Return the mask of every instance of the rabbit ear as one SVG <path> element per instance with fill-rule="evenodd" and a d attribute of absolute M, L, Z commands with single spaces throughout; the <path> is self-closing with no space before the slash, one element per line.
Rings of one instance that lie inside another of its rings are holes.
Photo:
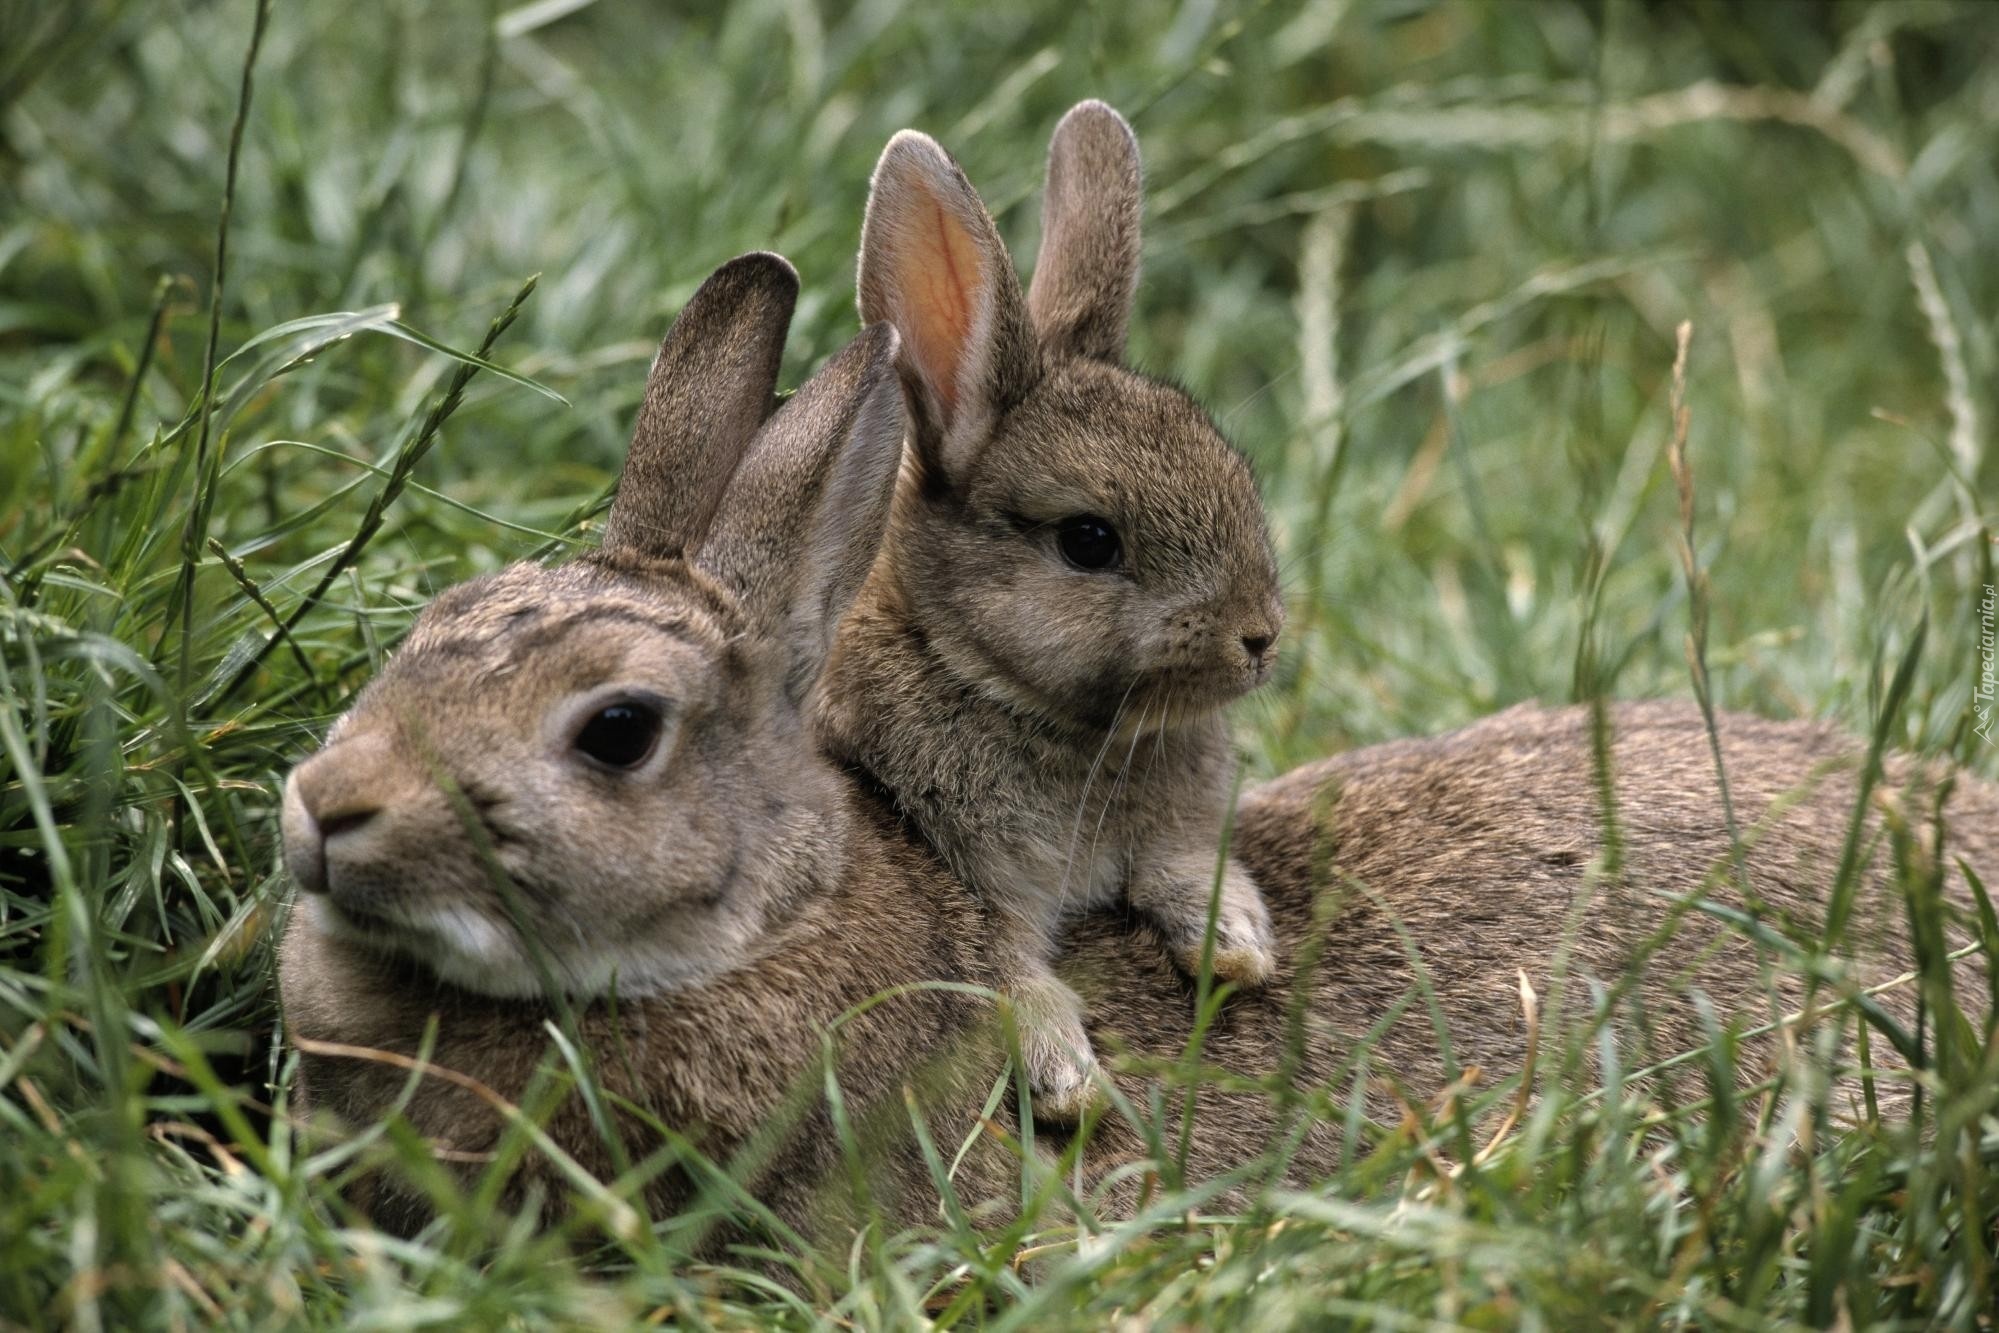
<path fill-rule="evenodd" d="M 899 339 L 893 327 L 879 323 L 868 326 L 780 408 L 759 434 L 726 491 L 696 562 L 734 592 L 754 625 L 785 640 L 793 655 L 787 684 L 793 701 L 801 701 L 822 668 L 840 619 L 867 577 L 886 527 L 906 427 L 902 389 L 895 371 Z"/>
<path fill-rule="evenodd" d="M 1014 267 L 989 214 L 956 163 L 929 136 L 905 129 L 890 141 L 876 166 L 864 222 L 858 276 L 860 314 L 864 321 L 893 323 L 901 339 L 900 370 L 909 389 L 918 458 L 953 483 L 960 480 L 1002 413 L 1022 399 L 1040 376 L 1039 349 Z"/>
<path fill-rule="evenodd" d="M 1044 347 L 1054 356 L 1079 356 L 1115 362 L 1122 359 L 1140 263 L 1141 174 L 1138 144 L 1129 124 L 1102 101 L 1086 100 L 1068 111 L 1051 139 L 1043 208 L 1043 234 L 1029 295 L 1030 310 Z"/>
<path fill-rule="evenodd" d="M 799 287 L 796 271 L 781 256 L 760 252 L 743 255 L 718 268 L 695 292 L 672 325 L 651 368 L 616 499 L 606 520 L 603 547 L 659 556 L 677 556 L 697 546 L 744 451 L 770 411 L 784 342 Z"/>

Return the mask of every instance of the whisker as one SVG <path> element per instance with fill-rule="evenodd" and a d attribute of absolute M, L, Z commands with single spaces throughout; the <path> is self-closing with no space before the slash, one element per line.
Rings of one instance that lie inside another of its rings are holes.
<path fill-rule="evenodd" d="M 1057 888 L 1057 910 L 1066 902 L 1067 887 L 1074 869 L 1077 844 L 1080 837 L 1080 829 L 1087 812 L 1087 802 L 1096 775 L 1115 736 L 1133 690 L 1140 678 L 1134 675 L 1115 710 L 1104 740 L 1087 774 L 1083 790 L 1080 796 L 1073 825 L 1062 879 Z"/>
<path fill-rule="evenodd" d="M 1300 373 L 1300 367 L 1296 365 L 1269 377 L 1264 384 L 1217 414 L 1218 420 L 1225 430 L 1234 419 L 1280 386 Z"/>
<path fill-rule="evenodd" d="M 1134 731 L 1126 758 L 1121 765 L 1110 794 L 1105 802 L 1093 832 L 1089 854 L 1093 864 L 1101 832 L 1111 807 L 1128 782 L 1130 776 L 1132 760 L 1142 736 L 1148 708 L 1142 703 L 1139 715 L 1139 725 Z M 1160 731 L 1163 735 L 1166 714 L 1162 711 Z"/>

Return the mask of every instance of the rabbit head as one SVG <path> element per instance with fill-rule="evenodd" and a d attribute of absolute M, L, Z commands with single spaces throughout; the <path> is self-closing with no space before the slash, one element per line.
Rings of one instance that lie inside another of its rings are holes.
<path fill-rule="evenodd" d="M 761 253 L 736 259 L 708 278 L 675 322 L 654 363 L 602 549 L 558 568 L 521 564 L 449 590 L 426 608 L 399 652 L 285 785 L 285 855 L 320 929 L 412 958 L 455 986 L 489 995 L 644 993 L 685 985 L 740 963 L 788 900 L 837 868 L 845 841 L 839 780 L 811 749 L 799 709 L 828 652 L 834 626 L 871 566 L 887 518 L 904 428 L 892 328 L 870 326 L 773 415 L 773 389 L 798 282 L 785 260 Z"/>
<path fill-rule="evenodd" d="M 1262 507 L 1249 466 L 1188 394 L 1120 365 L 1139 266 L 1140 173 L 1136 139 L 1108 105 L 1081 103 L 1062 120 L 1050 145 L 1041 248 L 1030 291 L 1024 291 L 992 219 L 956 162 L 929 136 L 905 130 L 888 143 L 872 178 L 857 279 L 861 317 L 897 327 L 912 438 L 886 559 L 911 618 L 960 676 L 986 682 L 1040 716 L 1100 728 L 1122 714 L 1143 730 L 1202 715 L 1268 678 L 1284 613 Z"/>

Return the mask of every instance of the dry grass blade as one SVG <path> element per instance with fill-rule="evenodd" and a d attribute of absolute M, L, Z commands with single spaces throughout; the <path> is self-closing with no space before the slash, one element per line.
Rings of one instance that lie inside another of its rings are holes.
<path fill-rule="evenodd" d="M 517 1106 L 478 1080 L 453 1069 L 387 1050 L 295 1037 L 292 1044 L 305 1053 L 333 1058 L 363 1060 L 410 1071 L 425 1077 L 436 1078 L 471 1092 L 509 1123 L 522 1131 L 574 1187 L 603 1211 L 609 1234 L 623 1241 L 633 1241 L 644 1231 L 641 1215 L 626 1201 L 617 1197 L 550 1138 L 547 1133 Z"/>

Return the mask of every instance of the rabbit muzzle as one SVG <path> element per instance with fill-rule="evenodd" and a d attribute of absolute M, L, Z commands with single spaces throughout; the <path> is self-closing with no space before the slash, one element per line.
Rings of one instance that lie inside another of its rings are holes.
<path fill-rule="evenodd" d="M 297 766 L 285 784 L 282 826 L 286 866 L 304 891 L 328 897 L 347 914 L 371 918 L 384 916 L 384 882 L 393 882 L 399 841 L 418 795 L 402 777 L 389 739 L 380 734 L 364 732 L 344 737 Z"/>
<path fill-rule="evenodd" d="M 1168 617 L 1151 649 L 1154 665 L 1145 678 L 1145 695 L 1173 696 L 1181 705 L 1218 707 L 1259 687 L 1269 679 L 1278 656 L 1277 644 L 1283 625 L 1282 605 L 1274 603 L 1255 612 L 1231 614 L 1225 607 L 1209 607 Z"/>

